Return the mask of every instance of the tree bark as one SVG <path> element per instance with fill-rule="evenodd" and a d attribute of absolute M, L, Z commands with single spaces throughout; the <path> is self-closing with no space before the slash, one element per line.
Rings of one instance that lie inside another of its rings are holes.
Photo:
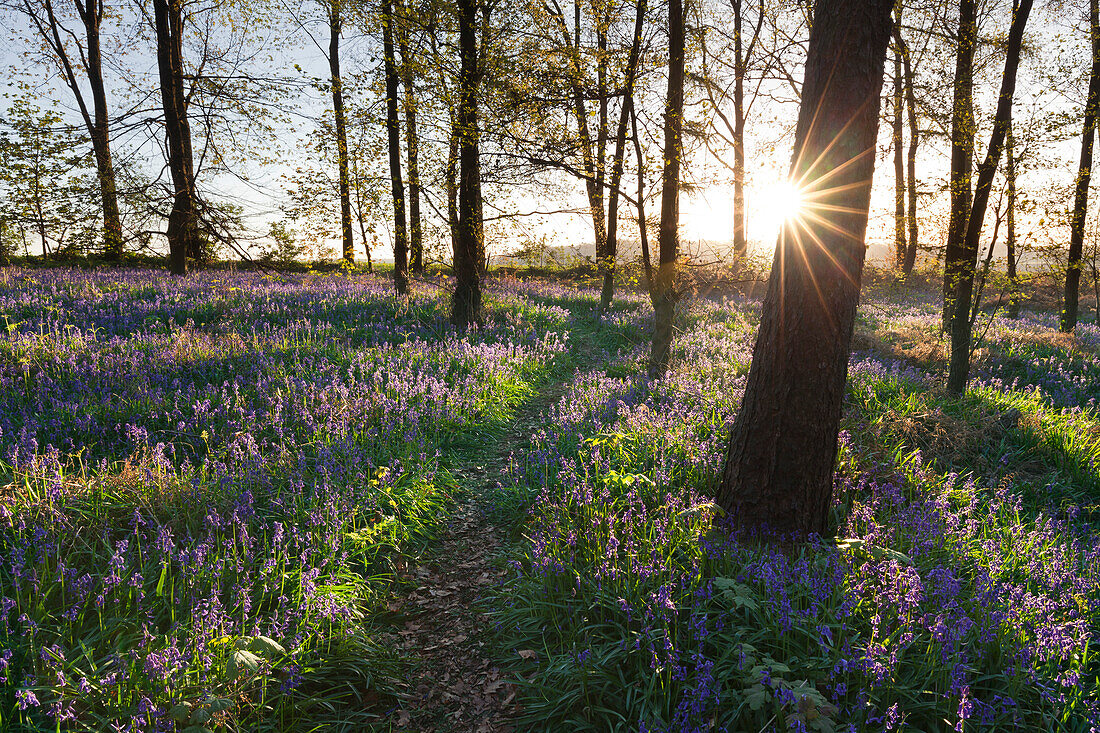
<path fill-rule="evenodd" d="M 669 0 L 668 18 L 669 40 L 668 82 L 665 108 L 661 211 L 658 266 L 653 288 L 655 319 L 649 369 L 650 378 L 662 376 L 667 369 L 673 337 L 675 308 L 680 297 L 677 280 L 680 170 L 682 145 L 685 26 L 683 0 Z"/>
<path fill-rule="evenodd" d="M 1100 6 L 1097 0 L 1090 0 L 1089 5 L 1092 64 L 1087 98 L 1084 114 L 1080 160 L 1075 190 L 1074 207 L 1071 215 L 1068 260 L 1060 325 L 1060 331 L 1070 332 L 1075 328 L 1078 318 L 1079 292 L 1082 264 L 1083 246 L 1094 143 L 1096 135 L 1098 111 L 1100 104 Z"/>
<path fill-rule="evenodd" d="M 818 0 L 815 5 L 790 177 L 805 190 L 815 215 L 787 221 L 778 240 L 744 398 L 733 426 L 725 468 L 716 499 L 738 525 L 747 529 L 765 528 L 802 535 L 825 532 L 832 498 L 832 477 L 852 332 L 859 295 L 886 52 L 891 30 L 892 0 Z"/>
<path fill-rule="evenodd" d="M 182 42 L 183 24 L 180 0 L 153 0 L 157 41 L 157 57 L 165 126 L 168 162 L 174 188 L 172 208 L 169 215 L 167 231 L 170 271 L 180 276 L 187 272 L 188 260 L 201 260 L 203 253 L 198 228 L 198 204 L 195 186 L 192 147 L 183 82 Z"/>
<path fill-rule="evenodd" d="M 452 303 L 452 322 L 461 330 L 481 321 L 481 273 L 479 237 L 481 232 L 480 211 L 481 198 L 477 108 L 480 77 L 477 36 L 477 0 L 457 0 L 461 62 L 459 85 L 459 102 L 456 118 L 456 134 L 459 144 L 458 233 L 454 249 L 454 265 L 456 285 Z"/>
<path fill-rule="evenodd" d="M 408 177 L 409 216 L 408 227 L 409 249 L 412 272 L 419 274 L 423 272 L 424 266 L 422 227 L 420 205 L 421 191 L 419 171 L 419 140 L 417 130 L 417 103 L 415 83 L 415 68 L 414 61 L 409 49 L 408 8 L 399 2 L 400 19 L 396 28 L 398 44 L 402 60 L 401 73 L 404 90 L 405 131 Z"/>
<path fill-rule="evenodd" d="M 951 203 L 944 269 L 944 290 L 943 331 L 950 331 L 958 284 L 967 263 L 975 261 L 976 253 L 969 253 L 965 247 L 967 220 L 971 207 L 971 178 L 973 166 L 975 129 L 973 113 L 973 64 L 977 35 L 976 0 L 960 0 L 957 56 L 955 73 L 951 139 L 950 195 Z"/>
<path fill-rule="evenodd" d="M 968 216 L 963 251 L 971 254 L 970 259 L 963 263 L 956 281 L 954 312 L 951 327 L 951 351 L 947 387 L 949 393 L 959 395 L 965 391 L 969 371 L 972 324 L 970 317 L 970 307 L 973 291 L 977 255 L 983 222 L 995 174 L 1011 119 L 1014 92 L 1022 44 L 1023 33 L 1032 5 L 1032 0 L 1021 0 L 1015 9 L 1006 51 L 1006 59 L 993 129 L 986 157 L 979 168 L 972 209 Z"/>
<path fill-rule="evenodd" d="M 340 12 L 340 0 L 330 0 L 328 7 L 330 36 L 329 47 L 329 63 L 336 134 L 341 215 L 342 253 L 343 260 L 348 263 L 354 263 L 354 250 L 351 211 L 348 150 L 346 130 L 346 118 L 342 87 L 339 49 L 342 30 L 342 22 Z"/>
<path fill-rule="evenodd" d="M 894 163 L 895 193 L 895 266 L 900 270 L 904 270 L 907 248 L 906 238 L 905 177 L 905 163 L 903 149 L 904 125 L 903 116 L 904 110 L 902 62 L 902 49 L 896 44 L 893 62 L 894 74 L 892 96 L 893 107 L 892 128 L 892 142 Z M 893 34 L 895 38 L 900 38 L 901 20 L 901 6 L 896 9 Z"/>
<path fill-rule="evenodd" d="M 399 79 L 395 63 L 393 33 L 394 18 L 390 1 L 383 0 L 382 11 L 383 49 L 386 95 L 386 125 L 391 188 L 394 211 L 394 282 L 397 293 L 402 295 L 408 293 L 408 245 L 401 163 L 400 128 L 398 116 Z"/>
<path fill-rule="evenodd" d="M 627 125 L 632 111 L 636 73 L 644 27 L 644 20 L 647 4 L 646 0 L 636 0 L 636 14 L 633 39 L 627 62 L 622 105 L 616 131 L 615 145 L 609 182 L 607 242 L 606 249 L 607 257 L 603 267 L 603 278 L 600 307 L 600 313 L 606 312 L 610 306 L 614 293 L 614 280 L 617 251 L 618 208 L 625 153 Z"/>

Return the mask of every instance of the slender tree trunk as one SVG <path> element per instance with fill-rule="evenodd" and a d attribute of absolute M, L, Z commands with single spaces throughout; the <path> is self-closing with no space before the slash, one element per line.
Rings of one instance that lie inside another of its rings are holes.
<path fill-rule="evenodd" d="M 409 51 L 408 8 L 399 3 L 401 21 L 396 29 L 399 48 L 402 60 L 402 83 L 405 93 L 404 103 L 408 176 L 409 211 L 408 233 L 409 237 L 409 249 L 412 273 L 421 274 L 424 268 L 422 226 L 420 207 L 421 190 L 419 172 L 419 141 L 417 131 L 417 103 L 415 83 L 415 62 Z"/>
<path fill-rule="evenodd" d="M 386 122 L 391 187 L 394 212 L 394 282 L 397 293 L 402 295 L 408 293 L 408 245 L 401 163 L 400 130 L 398 115 L 399 80 L 394 57 L 393 29 L 394 19 L 390 0 L 383 0 L 382 11 L 383 46 L 386 94 Z"/>
<path fill-rule="evenodd" d="M 907 112 L 910 131 L 910 137 L 907 155 L 908 218 L 908 241 L 902 269 L 905 276 L 909 275 L 914 269 L 917 251 L 919 233 L 917 215 L 916 159 L 919 140 L 919 132 L 914 78 L 909 51 L 900 32 L 900 25 L 895 25 L 895 41 L 901 53 Z"/>
<path fill-rule="evenodd" d="M 370 242 L 367 232 L 365 216 L 363 210 L 362 184 L 360 172 L 356 161 L 354 168 L 352 179 L 354 186 L 356 201 L 356 213 L 366 257 L 367 266 L 366 268 L 368 273 L 372 273 L 373 269 L 372 256 Z"/>
<path fill-rule="evenodd" d="M 340 64 L 340 39 L 342 31 L 342 22 L 340 12 L 340 0 L 330 0 L 328 8 L 330 36 L 329 47 L 329 63 L 336 134 L 341 214 L 342 256 L 345 262 L 354 263 L 353 232 L 351 214 L 348 150 L 346 130 L 346 121 Z"/>
<path fill-rule="evenodd" d="M 477 109 L 480 78 L 477 36 L 477 0 L 457 0 L 461 62 L 459 85 L 459 102 L 456 118 L 457 135 L 459 142 L 459 156 L 458 235 L 454 251 L 454 266 L 456 277 L 456 286 L 452 303 L 452 322 L 461 330 L 481 320 L 481 266 L 479 262 L 480 202 L 481 198 Z"/>
<path fill-rule="evenodd" d="M 1100 12 L 1098 0 L 1090 0 L 1089 6 L 1092 61 L 1087 101 L 1084 112 L 1083 129 L 1079 168 L 1076 183 L 1074 205 L 1071 218 L 1070 240 L 1060 330 L 1064 332 L 1071 332 L 1077 323 L 1084 236 L 1092 165 L 1093 149 L 1096 134 L 1098 110 L 1100 103 Z"/>
<path fill-rule="evenodd" d="M 904 270 L 907 248 L 906 237 L 905 174 L 903 146 L 904 126 L 903 115 L 904 109 L 903 98 L 902 49 L 896 45 L 893 62 L 894 72 L 892 134 L 892 140 L 894 164 L 895 202 L 895 266 L 900 270 Z M 894 38 L 900 37 L 901 19 L 901 6 L 895 11 Z"/>
<path fill-rule="evenodd" d="M 825 532 L 832 498 L 832 476 L 852 331 L 859 294 L 886 51 L 890 34 L 892 0 L 818 0 L 815 5 L 790 177 L 806 188 L 818 216 L 792 220 L 784 225 L 775 254 L 744 398 L 732 429 L 727 460 L 716 501 L 744 528 L 766 528 L 803 535 Z"/>
<path fill-rule="evenodd" d="M 1006 51 L 1006 58 L 995 120 L 986 158 L 979 167 L 972 211 L 969 213 L 963 251 L 973 254 L 961 269 L 956 283 L 955 302 L 951 331 L 951 352 L 947 388 L 951 394 L 960 395 L 965 391 L 969 371 L 972 330 L 970 307 L 973 291 L 976 260 L 982 228 L 993 180 L 1011 119 L 1014 92 L 1024 30 L 1032 5 L 1032 0 L 1021 0 L 1015 9 Z"/>
<path fill-rule="evenodd" d="M 581 19 L 580 0 L 574 0 L 574 33 L 571 41 L 564 20 L 559 16 L 562 34 L 572 53 L 572 66 L 570 80 L 570 91 L 572 99 L 574 115 L 577 121 L 579 141 L 585 178 L 585 186 L 594 233 L 595 254 L 598 263 L 605 263 L 607 256 L 607 237 L 603 188 L 602 184 L 600 166 L 597 161 L 597 152 L 593 143 L 588 121 L 580 46 L 580 27 Z"/>
<path fill-rule="evenodd" d="M 102 71 L 102 57 L 100 36 L 103 8 L 102 0 L 88 0 L 86 7 L 77 0 L 76 4 L 85 26 L 88 45 L 87 64 L 87 74 L 93 99 L 94 119 L 90 133 L 96 165 L 102 203 L 104 222 L 104 257 L 108 260 L 117 260 L 122 257 L 123 237 L 117 194 L 117 185 L 110 145 L 109 117 Z"/>
<path fill-rule="evenodd" d="M 652 303 L 656 309 L 654 282 L 655 278 L 653 270 L 651 254 L 649 246 L 648 230 L 645 209 L 645 160 L 641 145 L 634 101 L 630 102 L 630 116 L 632 131 L 632 137 L 637 163 L 637 197 L 636 202 L 638 227 L 642 261 L 647 291 Z"/>
<path fill-rule="evenodd" d="M 1009 280 L 1010 294 L 1006 315 L 1010 318 L 1017 318 L 1019 314 L 1019 303 L 1020 293 L 1017 264 L 1015 214 L 1017 199 L 1016 176 L 1016 162 L 1015 143 L 1011 118 L 1006 133 L 1006 176 L 1007 198 L 1006 231 L 1006 261 L 1007 275 Z"/>
<path fill-rule="evenodd" d="M 734 126 L 732 138 L 734 159 L 733 168 L 733 242 L 735 258 L 743 260 L 748 256 L 748 247 L 745 226 L 745 128 L 746 118 L 744 106 L 744 83 L 747 72 L 747 62 L 743 47 L 743 25 L 742 0 L 731 0 L 731 6 L 734 12 Z"/>
<path fill-rule="evenodd" d="M 673 337 L 675 309 L 679 299 L 677 276 L 680 170 L 682 145 L 685 24 L 683 0 L 669 0 L 668 20 L 669 42 L 668 83 L 665 110 L 664 137 L 664 163 L 662 175 L 661 217 L 659 235 L 659 258 L 653 293 L 655 322 L 649 369 L 650 378 L 662 376 L 667 369 Z"/>
<path fill-rule="evenodd" d="M 110 145 L 109 115 L 103 78 L 100 31 L 104 9 L 102 0 L 73 1 L 85 30 L 86 52 L 78 47 L 80 64 L 92 95 L 92 111 L 89 110 L 68 49 L 61 37 L 62 26 L 55 14 L 52 0 L 43 1 L 48 21 L 43 24 L 36 9 L 29 0 L 23 0 L 22 9 L 43 39 L 51 48 L 60 63 L 63 77 L 73 94 L 91 140 L 96 166 L 102 206 L 104 238 L 104 259 L 117 261 L 122 255 L 123 237 L 117 195 L 117 185 Z"/>
<path fill-rule="evenodd" d="M 625 83 L 623 101 L 617 126 L 610 178 L 608 204 L 607 259 L 604 267 L 600 309 L 601 313 L 606 312 L 610 306 L 614 293 L 614 281 L 617 247 L 618 206 L 620 195 L 620 187 L 624 163 L 627 127 L 627 123 L 632 111 L 635 80 L 643 32 L 644 19 L 647 4 L 646 0 L 636 0 L 636 14 L 633 39 L 625 71 Z"/>
<path fill-rule="evenodd" d="M 445 172 L 445 183 L 447 199 L 447 216 L 453 252 L 459 246 L 460 234 L 458 207 L 459 184 L 458 178 L 459 147 L 461 139 L 460 131 L 453 112 L 451 118 L 451 132 L 448 147 L 448 155 Z"/>
<path fill-rule="evenodd" d="M 950 331 L 959 281 L 969 262 L 974 262 L 976 255 L 965 250 L 967 220 L 971 207 L 971 178 L 973 166 L 975 129 L 973 113 L 973 62 L 977 37 L 976 0 L 960 0 L 951 138 L 950 198 L 951 205 L 945 257 L 943 331 Z"/>
<path fill-rule="evenodd" d="M 198 230 L 198 205 L 195 187 L 191 138 L 183 82 L 182 42 L 183 26 L 180 0 L 153 0 L 156 28 L 158 65 L 165 125 L 168 162 L 174 189 L 173 202 L 168 221 L 167 234 L 171 272 L 180 276 L 186 273 L 189 259 L 197 260 L 202 258 L 202 246 Z"/>

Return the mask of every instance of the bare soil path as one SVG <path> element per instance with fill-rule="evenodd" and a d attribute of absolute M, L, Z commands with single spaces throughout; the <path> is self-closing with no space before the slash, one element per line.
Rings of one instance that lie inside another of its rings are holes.
<path fill-rule="evenodd" d="M 488 438 L 482 445 L 462 452 L 453 471 L 460 484 L 461 498 L 433 553 L 409 574 L 414 588 L 395 599 L 390 608 L 405 619 L 396 632 L 396 646 L 415 662 L 411 667 L 402 705 L 383 723 L 392 730 L 443 733 L 505 733 L 518 730 L 512 720 L 519 711 L 516 686 L 490 656 L 491 622 L 480 603 L 487 591 L 498 584 L 505 570 L 496 562 L 508 538 L 485 514 L 485 494 L 503 480 L 510 454 L 527 449 L 532 435 L 564 392 L 564 382 L 554 381 L 520 407 L 501 435 Z"/>

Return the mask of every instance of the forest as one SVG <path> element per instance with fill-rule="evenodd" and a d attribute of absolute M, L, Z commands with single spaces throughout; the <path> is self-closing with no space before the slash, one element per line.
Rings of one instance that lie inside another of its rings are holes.
<path fill-rule="evenodd" d="M 0 731 L 471 731 L 1098 731 L 1100 723 L 1100 207 L 1090 179 L 1100 105 L 1100 0 L 574 0 L 322 0 L 0 0 L 6 44 L 0 140 Z"/>

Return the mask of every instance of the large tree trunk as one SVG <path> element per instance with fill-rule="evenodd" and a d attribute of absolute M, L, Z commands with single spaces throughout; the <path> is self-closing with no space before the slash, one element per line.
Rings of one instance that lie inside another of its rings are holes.
<path fill-rule="evenodd" d="M 1063 305 L 1060 321 L 1060 331 L 1071 332 L 1077 323 L 1084 236 L 1094 143 L 1096 135 L 1098 110 L 1100 103 L 1100 12 L 1098 0 L 1090 0 L 1089 6 L 1092 59 L 1088 95 L 1084 112 L 1083 129 L 1079 168 L 1076 183 L 1074 204 L 1070 225 L 1070 239 Z"/>
<path fill-rule="evenodd" d="M 862 269 L 885 57 L 890 33 L 892 0 L 818 0 L 815 6 L 790 178 L 802 186 L 816 215 L 787 221 L 778 240 L 744 398 L 732 429 L 727 460 L 717 500 L 739 526 L 805 534 L 824 532 L 830 507 L 839 422 Z"/>
<path fill-rule="evenodd" d="M 892 133 L 892 142 L 894 163 L 895 193 L 895 266 L 900 270 L 904 270 L 907 248 L 906 238 L 905 175 L 903 144 L 904 123 L 903 118 L 904 106 L 903 101 L 902 48 L 896 44 L 893 62 L 894 70 Z M 899 39 L 901 24 L 901 6 L 896 9 L 894 25 L 894 37 Z"/>
<path fill-rule="evenodd" d="M 455 121 L 459 147 L 458 233 L 454 249 L 454 265 L 456 285 L 452 303 L 452 322 L 462 330 L 481 320 L 481 271 L 479 238 L 481 234 L 481 198 L 477 108 L 480 77 L 477 36 L 477 0 L 457 0 L 461 62 L 459 85 L 459 103 Z"/>
<path fill-rule="evenodd" d="M 342 22 L 340 14 L 340 0 L 331 0 L 328 7 L 330 36 L 329 47 L 329 62 L 335 126 L 336 130 L 341 215 L 342 255 L 345 262 L 350 263 L 354 262 L 354 250 L 351 211 L 348 151 L 346 128 L 346 119 L 343 96 L 339 49 L 342 30 Z"/>
<path fill-rule="evenodd" d="M 398 102 L 399 80 L 394 57 L 393 26 L 394 21 L 391 2 L 383 0 L 382 12 L 383 48 L 386 94 L 386 122 L 391 188 L 394 210 L 394 284 L 398 294 L 406 294 L 408 290 L 408 246 L 401 164 L 400 132 L 398 114 Z"/>
<path fill-rule="evenodd" d="M 916 158 L 919 141 L 919 133 L 914 75 L 908 48 L 900 32 L 900 25 L 895 25 L 895 41 L 901 53 L 906 103 L 910 134 L 907 156 L 908 217 L 908 241 L 902 268 L 904 275 L 909 275 L 914 269 L 917 251 L 919 234 L 917 214 Z"/>
<path fill-rule="evenodd" d="M 625 153 L 627 123 L 632 110 L 635 81 L 647 3 L 646 0 L 636 0 L 636 14 L 633 38 L 625 72 L 625 83 L 623 101 L 618 122 L 609 185 L 607 241 L 606 250 L 607 257 L 604 268 L 600 307 L 600 313 L 606 312 L 610 306 L 614 293 L 614 281 L 617 247 L 618 208 Z"/>
<path fill-rule="evenodd" d="M 668 20 L 669 42 L 668 83 L 665 110 L 661 211 L 658 266 L 651 296 L 654 302 L 655 322 L 648 375 L 653 378 L 663 375 L 668 365 L 673 337 L 675 308 L 680 297 L 677 280 L 680 170 L 682 145 L 685 24 L 683 0 L 669 0 Z"/>
<path fill-rule="evenodd" d="M 955 301 L 951 330 L 951 352 L 947 388 L 950 393 L 958 395 L 965 391 L 969 370 L 972 323 L 970 311 L 977 255 L 982 227 L 995 173 L 1004 145 L 1006 135 L 1011 119 L 1014 92 L 1024 30 L 1032 5 L 1032 0 L 1021 0 L 1014 13 L 1006 51 L 1006 59 L 994 125 L 986 157 L 979 168 L 972 210 L 969 214 L 964 243 L 964 251 L 972 254 L 970 259 L 964 263 L 956 280 Z"/>
<path fill-rule="evenodd" d="M 971 177 L 973 165 L 975 129 L 973 111 L 973 62 L 977 37 L 976 12 L 976 0 L 960 0 L 951 138 L 950 199 L 951 203 L 945 258 L 943 291 L 944 295 L 943 330 L 950 331 L 959 281 L 969 262 L 974 262 L 977 253 L 967 252 L 965 242 L 967 220 L 971 207 Z"/>
<path fill-rule="evenodd" d="M 180 0 L 154 0 L 158 66 L 165 126 L 168 161 L 174 189 L 173 202 L 168 221 L 167 233 L 171 273 L 179 275 L 186 274 L 189 259 L 198 260 L 203 256 L 201 239 L 198 228 L 198 205 L 195 187 L 191 138 L 183 82 L 182 42 L 183 26 Z"/>
<path fill-rule="evenodd" d="M 1010 291 L 1009 302 L 1005 314 L 1010 318 L 1017 318 L 1019 314 L 1020 290 L 1017 267 L 1015 212 L 1017 203 L 1015 142 L 1013 132 L 1011 117 L 1006 134 L 1006 177 L 1007 199 L 1006 230 L 1006 265 Z"/>
<path fill-rule="evenodd" d="M 402 60 L 402 83 L 405 93 L 404 104 L 408 176 L 409 212 L 409 249 L 412 272 L 419 274 L 423 272 L 424 266 L 422 227 L 420 207 L 421 190 L 419 172 L 419 142 L 417 130 L 417 104 L 415 82 L 415 65 L 409 49 L 408 8 L 399 2 L 398 8 L 404 10 L 396 29 L 399 48 Z"/>

